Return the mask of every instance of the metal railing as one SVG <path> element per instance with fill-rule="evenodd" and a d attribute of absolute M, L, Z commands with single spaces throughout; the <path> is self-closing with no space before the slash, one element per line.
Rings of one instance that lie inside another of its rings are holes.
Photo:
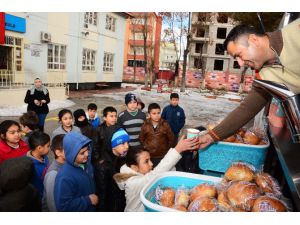
<path fill-rule="evenodd" d="M 21 82 L 14 82 L 15 78 L 15 75 L 13 71 L 7 70 L 0 70 L 0 89 L 7 89 L 20 88 L 24 88 L 29 87 L 34 84 L 33 83 Z M 67 83 L 61 82 L 59 83 L 42 83 L 47 87 L 65 87 L 66 91 L 66 95 L 69 96 L 69 86 Z"/>

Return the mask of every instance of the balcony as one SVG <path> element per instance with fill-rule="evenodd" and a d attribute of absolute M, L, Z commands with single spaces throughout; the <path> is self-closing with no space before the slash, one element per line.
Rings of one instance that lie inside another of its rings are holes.
<path fill-rule="evenodd" d="M 129 40 L 129 44 L 133 46 L 144 46 L 144 40 Z M 146 42 L 146 46 L 151 46 L 152 45 L 152 41 L 151 40 L 147 40 Z"/>
<path fill-rule="evenodd" d="M 199 37 L 193 36 L 192 38 L 192 42 L 209 42 L 210 38 L 208 37 Z"/>

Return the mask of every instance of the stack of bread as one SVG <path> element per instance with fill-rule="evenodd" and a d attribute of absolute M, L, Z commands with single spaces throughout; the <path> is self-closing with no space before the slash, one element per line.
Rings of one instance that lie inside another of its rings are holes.
<path fill-rule="evenodd" d="M 161 188 L 159 185 L 156 189 L 156 199 L 159 204 L 163 206 L 186 212 L 214 212 L 218 211 L 237 212 L 283 212 L 288 211 L 286 204 L 281 200 L 282 196 L 278 183 L 273 177 L 266 173 L 262 172 L 256 172 L 254 166 L 241 162 L 236 162 L 231 165 L 226 172 L 223 179 L 219 184 L 215 185 L 204 183 L 198 185 L 189 190 L 187 188 L 181 187 L 176 190 L 169 187 Z"/>
<path fill-rule="evenodd" d="M 225 142 L 236 143 L 254 145 L 265 145 L 268 143 L 265 132 L 262 131 L 256 128 L 251 128 L 247 129 L 245 128 L 241 128 L 237 133 L 223 140 Z M 207 129 L 210 130 L 214 128 L 214 125 L 208 125 Z"/>

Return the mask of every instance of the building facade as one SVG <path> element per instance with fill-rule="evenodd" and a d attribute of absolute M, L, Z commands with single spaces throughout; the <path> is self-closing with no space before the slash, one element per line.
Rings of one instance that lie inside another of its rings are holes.
<path fill-rule="evenodd" d="M 176 61 L 178 57 L 178 54 L 175 49 L 174 43 L 166 42 L 161 41 L 160 50 L 159 61 L 160 69 L 164 69 L 175 70 Z"/>
<path fill-rule="evenodd" d="M 160 42 L 162 22 L 162 18 L 155 13 L 141 13 L 135 12 L 129 14 L 134 18 L 127 19 L 124 57 L 124 68 L 123 81 L 128 82 L 132 82 L 143 83 L 145 80 L 145 72 L 144 68 L 145 62 L 147 62 L 148 72 L 152 75 L 158 72 L 159 66 Z M 147 52 L 147 58 L 144 57 L 144 34 L 147 34 L 146 46 Z"/>
<path fill-rule="evenodd" d="M 239 90 L 240 86 L 242 70 L 235 59 L 234 59 L 224 51 L 223 46 L 222 46 L 228 34 L 237 23 L 225 14 L 223 13 L 199 13 L 194 12 L 192 15 L 192 35 L 189 58 L 189 70 L 193 71 L 197 71 L 202 74 L 208 88 L 226 89 L 227 90 L 235 91 Z M 245 79 L 243 80 L 245 91 L 248 91 L 252 83 L 254 73 L 249 68 L 246 72 Z"/>
<path fill-rule="evenodd" d="M 2 83 L 8 80 L 13 83 L 32 83 L 34 78 L 39 77 L 46 83 L 68 83 L 71 89 L 78 89 L 93 88 L 97 83 L 106 82 L 117 84 L 122 82 L 124 56 L 124 44 L 126 21 L 129 15 L 125 13 L 88 12 L 46 13 L 13 13 L 9 12 L 5 14 L 5 42 L 0 45 L 0 79 L 2 76 Z"/>

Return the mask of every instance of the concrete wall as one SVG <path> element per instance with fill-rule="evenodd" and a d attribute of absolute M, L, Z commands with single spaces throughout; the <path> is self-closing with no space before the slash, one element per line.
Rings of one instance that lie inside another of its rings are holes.
<path fill-rule="evenodd" d="M 26 88 L 19 88 L 17 89 L 0 89 L 0 105 L 3 106 L 20 106 L 24 104 L 25 104 L 24 101 L 25 96 L 28 89 Z M 49 89 L 50 100 L 60 100 L 62 101 L 67 99 L 66 92 L 66 88 L 64 87 L 47 87 L 48 91 Z"/>

